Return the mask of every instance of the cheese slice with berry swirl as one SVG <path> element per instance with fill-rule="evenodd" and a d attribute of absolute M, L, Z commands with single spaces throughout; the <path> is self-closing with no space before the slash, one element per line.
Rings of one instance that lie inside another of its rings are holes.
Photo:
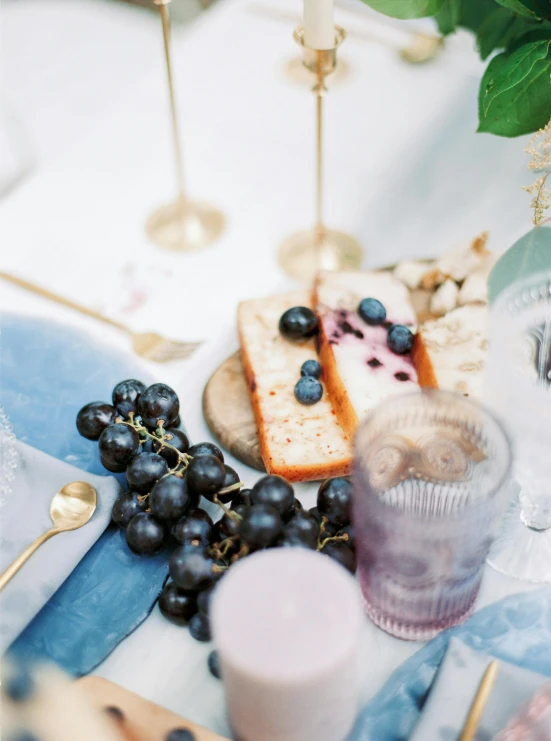
<path fill-rule="evenodd" d="M 375 271 L 343 272 L 322 271 L 318 274 L 314 287 L 314 307 L 320 321 L 320 360 L 327 389 L 342 428 L 351 437 L 361 419 L 382 401 L 390 396 L 419 389 L 416 372 L 410 354 L 397 354 L 390 349 L 387 341 L 389 328 L 393 325 L 404 325 L 415 334 L 417 320 L 405 285 L 388 273 Z M 368 324 L 358 313 L 359 303 L 366 298 L 375 298 L 386 308 L 386 318 L 383 324 L 375 326 Z"/>

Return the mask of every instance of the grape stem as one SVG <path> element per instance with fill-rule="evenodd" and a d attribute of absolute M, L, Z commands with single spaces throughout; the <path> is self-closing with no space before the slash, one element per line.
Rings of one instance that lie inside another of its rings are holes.
<path fill-rule="evenodd" d="M 321 552 L 327 543 L 334 542 L 345 542 L 345 543 L 349 541 L 349 535 L 346 533 L 339 535 L 324 538 L 323 535 L 325 531 L 325 527 L 328 522 L 328 517 L 322 516 L 319 535 L 318 539 L 317 550 Z"/>

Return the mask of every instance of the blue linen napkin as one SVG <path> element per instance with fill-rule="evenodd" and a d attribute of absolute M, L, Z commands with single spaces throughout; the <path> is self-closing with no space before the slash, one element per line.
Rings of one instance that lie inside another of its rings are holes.
<path fill-rule="evenodd" d="M 73 481 L 85 480 L 97 490 L 97 508 L 90 521 L 78 530 L 59 534 L 42 545 L 0 593 L 0 654 L 4 651 L 23 630 L 60 586 L 109 524 L 112 505 L 122 488 L 114 478 L 92 475 L 60 461 L 18 441 L 14 441 L 15 458 L 14 477 L 2 509 L 2 526 L 0 530 L 0 572 L 4 571 L 37 537 L 53 526 L 49 513 L 52 497 L 63 486 Z M 7 442 L 0 432 L 0 446 Z"/>
<path fill-rule="evenodd" d="M 379 692 L 362 711 L 348 741 L 406 741 L 419 719 L 429 691 L 452 637 L 458 638 L 470 647 L 502 660 L 551 678 L 551 587 L 547 586 L 531 592 L 511 595 L 477 612 L 462 625 L 442 632 L 397 669 Z"/>
<path fill-rule="evenodd" d="M 95 443 L 80 437 L 75 426 L 76 414 L 83 405 L 93 400 L 110 400 L 113 385 L 126 378 L 138 378 L 147 383 L 152 381 L 133 358 L 116 352 L 92 340 L 80 331 L 64 325 L 28 317 L 3 314 L 1 318 L 0 389 L 0 405 L 10 419 L 16 438 L 90 473 L 105 475 Z M 10 648 L 13 652 L 52 660 L 77 677 L 89 672 L 149 615 L 168 573 L 166 553 L 149 559 L 136 556 L 127 547 L 124 535 L 111 525 L 87 553 L 74 570 Z"/>

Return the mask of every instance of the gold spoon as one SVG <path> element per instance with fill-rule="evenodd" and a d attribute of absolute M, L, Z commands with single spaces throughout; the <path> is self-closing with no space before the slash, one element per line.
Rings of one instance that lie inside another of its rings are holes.
<path fill-rule="evenodd" d="M 0 576 L 0 590 L 4 588 L 35 551 L 45 542 L 58 533 L 77 529 L 88 523 L 95 511 L 97 503 L 97 493 L 94 487 L 85 482 L 77 481 L 63 486 L 53 497 L 50 508 L 50 514 L 54 527 L 41 535 L 32 543 L 25 550 Z"/>

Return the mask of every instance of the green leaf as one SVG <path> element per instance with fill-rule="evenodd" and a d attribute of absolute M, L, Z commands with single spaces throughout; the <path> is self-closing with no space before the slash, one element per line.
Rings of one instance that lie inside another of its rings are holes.
<path fill-rule="evenodd" d="M 389 16 L 400 19 L 407 19 L 431 16 L 435 15 L 440 9 L 445 0 L 362 0 L 368 5 L 375 10 Z"/>
<path fill-rule="evenodd" d="M 512 137 L 530 133 L 546 125 L 551 116 L 551 59 L 549 54 L 545 59 L 541 59 L 532 66 L 529 73 L 521 81 L 494 97 L 488 108 L 484 107 L 488 81 L 495 79 L 507 66 L 507 54 L 503 53 L 492 59 L 482 79 L 479 92 L 479 132 L 486 132 L 501 136 Z"/>
<path fill-rule="evenodd" d="M 497 3 L 511 10 L 521 16 L 535 20 L 551 17 L 551 3 L 547 0 L 496 0 Z"/>
<path fill-rule="evenodd" d="M 547 56 L 550 43 L 549 39 L 524 43 L 512 52 L 505 54 L 504 62 L 496 73 L 487 75 L 485 92 L 483 100 L 483 110 L 486 115 L 492 103 L 496 98 L 512 88 L 519 85 L 530 73 L 535 64 Z"/>
<path fill-rule="evenodd" d="M 526 32 L 526 23 L 506 9 L 501 7 L 494 7 L 479 27 L 477 33 L 477 44 L 480 55 L 483 60 L 487 58 L 494 50 L 506 48 L 511 37 L 520 36 Z M 517 34 L 513 32 L 517 26 L 519 30 Z"/>
<path fill-rule="evenodd" d="M 444 0 L 440 11 L 435 15 L 435 19 L 438 25 L 440 32 L 444 35 L 448 35 L 455 32 L 458 24 L 461 8 L 461 0 Z"/>
<path fill-rule="evenodd" d="M 551 269 L 551 227 L 540 226 L 535 228 L 519 239 L 498 261 L 490 274 L 488 281 L 488 292 L 490 304 L 494 302 L 498 295 L 516 281 L 542 271 Z"/>

